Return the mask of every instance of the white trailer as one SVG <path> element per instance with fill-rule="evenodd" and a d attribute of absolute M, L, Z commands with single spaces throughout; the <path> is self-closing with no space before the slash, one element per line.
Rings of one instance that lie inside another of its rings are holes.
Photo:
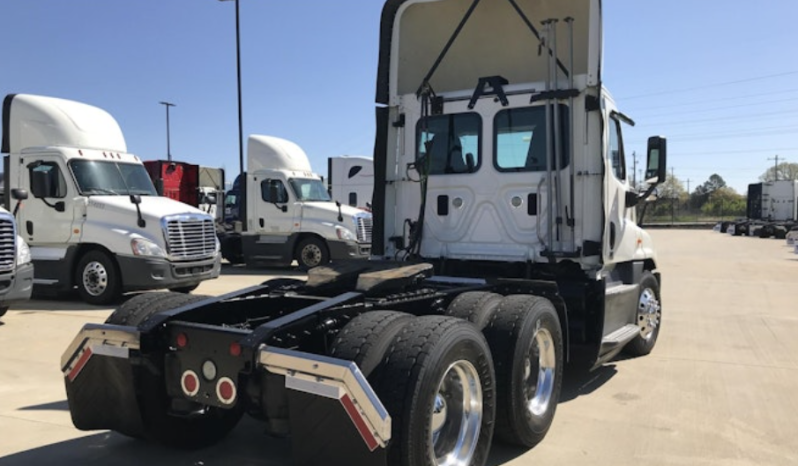
<path fill-rule="evenodd" d="M 362 156 L 344 156 L 330 157 L 328 161 L 328 175 L 327 182 L 331 197 L 334 201 L 367 210 L 371 210 L 374 181 L 373 159 Z"/>
<path fill-rule="evenodd" d="M 121 129 L 112 116 L 99 108 L 68 100 L 33 95 L 11 94 L 5 98 L 3 106 L 3 151 L 7 168 L 4 173 L 6 189 L 21 188 L 30 192 L 31 198 L 19 213 L 20 233 L 30 246 L 35 269 L 34 285 L 44 291 L 69 291 L 76 287 L 84 301 L 94 304 L 109 304 L 126 291 L 164 288 L 187 292 L 197 287 L 202 280 L 216 278 L 220 272 L 221 259 L 213 218 L 197 209 L 164 197 L 159 197 L 140 159 L 128 152 Z"/>

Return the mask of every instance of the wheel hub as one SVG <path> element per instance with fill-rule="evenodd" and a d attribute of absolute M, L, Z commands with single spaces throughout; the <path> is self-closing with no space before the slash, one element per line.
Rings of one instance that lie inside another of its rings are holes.
<path fill-rule="evenodd" d="M 457 466 L 469 464 L 472 460 L 479 436 L 482 422 L 482 390 L 480 378 L 473 364 L 463 359 L 450 365 L 444 374 L 433 402 L 430 426 L 430 435 L 431 455 L 436 466 Z"/>
<path fill-rule="evenodd" d="M 85 266 L 82 277 L 85 290 L 92 296 L 99 296 L 107 289 L 108 283 L 108 273 L 104 266 L 100 262 L 94 261 Z"/>
<path fill-rule="evenodd" d="M 527 409 L 532 415 L 540 416 L 547 412 L 554 390 L 554 381 L 556 373 L 556 358 L 554 340 L 548 329 L 538 328 L 532 340 L 530 349 L 524 362 L 524 385 L 527 396 Z"/>
<path fill-rule="evenodd" d="M 302 252 L 302 256 L 303 262 L 307 265 L 312 267 L 320 264 L 322 256 L 322 252 L 318 246 L 311 244 L 303 248 Z"/>
<path fill-rule="evenodd" d="M 641 294 L 639 299 L 637 320 L 641 336 L 646 340 L 650 339 L 656 330 L 659 324 L 661 316 L 661 307 L 653 290 L 649 288 L 645 288 Z"/>

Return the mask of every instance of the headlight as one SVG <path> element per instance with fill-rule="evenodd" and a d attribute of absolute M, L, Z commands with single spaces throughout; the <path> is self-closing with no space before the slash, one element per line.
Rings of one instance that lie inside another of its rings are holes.
<path fill-rule="evenodd" d="M 344 227 L 340 226 L 336 226 L 336 233 L 338 238 L 342 240 L 346 240 L 355 241 L 357 236 L 350 230 Z"/>
<path fill-rule="evenodd" d="M 165 257 L 166 255 L 163 249 L 159 246 L 153 242 L 145 239 L 140 238 L 136 238 L 131 241 L 131 245 L 132 251 L 134 255 L 143 256 L 158 256 Z"/>
<path fill-rule="evenodd" d="M 32 260 L 30 249 L 26 242 L 25 242 L 21 236 L 17 235 L 16 240 L 17 251 L 16 258 L 18 266 L 31 262 Z"/>

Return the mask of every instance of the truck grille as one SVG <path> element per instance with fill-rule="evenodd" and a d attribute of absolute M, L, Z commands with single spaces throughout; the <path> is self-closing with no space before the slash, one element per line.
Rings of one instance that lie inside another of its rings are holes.
<path fill-rule="evenodd" d="M 0 271 L 4 272 L 14 269 L 16 258 L 16 236 L 14 224 L 12 220 L 4 218 L 0 218 Z"/>
<path fill-rule="evenodd" d="M 358 242 L 362 242 L 369 243 L 372 241 L 372 227 L 373 221 L 371 216 L 362 216 L 356 218 L 357 230 L 357 238 Z"/>
<path fill-rule="evenodd" d="M 176 219 L 166 219 L 165 226 L 169 257 L 175 260 L 189 260 L 212 256 L 216 249 L 216 235 L 213 221 L 209 218 L 187 217 Z"/>

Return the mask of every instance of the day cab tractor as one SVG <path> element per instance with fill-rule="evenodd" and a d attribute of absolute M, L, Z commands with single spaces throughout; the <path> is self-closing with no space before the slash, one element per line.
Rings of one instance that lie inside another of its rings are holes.
<path fill-rule="evenodd" d="M 624 350 L 639 357 L 653 351 L 661 324 L 660 276 L 652 239 L 636 222 L 635 209 L 666 176 L 666 139 L 649 138 L 645 192 L 637 192 L 627 179 L 622 128 L 633 121 L 619 111 L 601 80 L 601 1 L 543 2 L 539 0 L 387 0 L 382 13 L 377 91 L 372 258 L 310 269 L 307 280 L 277 279 L 215 298 L 155 292 L 134 297 L 116 310 L 105 324 L 87 324 L 64 353 L 62 365 L 73 423 L 81 430 L 105 429 L 178 447 L 203 447 L 223 438 L 245 413 L 263 422 L 267 433 L 291 438 L 295 465 L 484 465 L 493 439 L 529 448 L 543 440 L 554 420 L 566 361 L 595 368 Z"/>

